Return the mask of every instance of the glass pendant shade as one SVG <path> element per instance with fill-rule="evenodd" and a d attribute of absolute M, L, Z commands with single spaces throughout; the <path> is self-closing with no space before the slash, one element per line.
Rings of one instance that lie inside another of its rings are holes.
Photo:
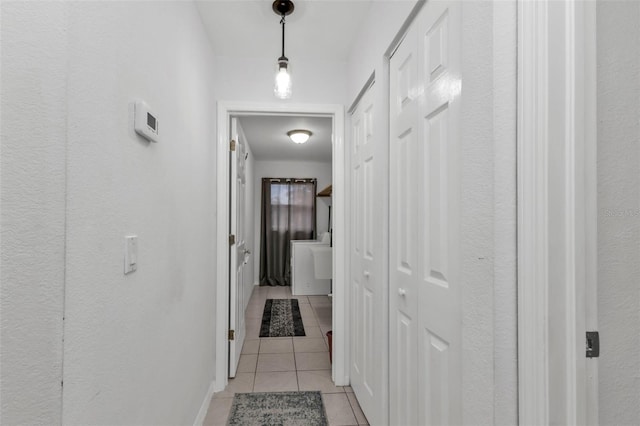
<path fill-rule="evenodd" d="M 281 57 L 278 61 L 278 65 L 275 80 L 274 92 L 275 96 L 281 99 L 290 99 L 292 92 L 292 86 L 290 70 L 290 66 L 286 58 Z"/>
<path fill-rule="evenodd" d="M 275 79 L 274 93 L 277 98 L 284 99 L 290 99 L 292 92 L 291 71 L 288 60 L 285 54 L 285 26 L 286 16 L 290 15 L 295 8 L 292 0 L 273 0 L 272 9 L 277 15 L 281 17 L 280 22 L 282 29 L 282 36 L 281 40 L 282 52 L 277 62 L 277 69 Z"/>

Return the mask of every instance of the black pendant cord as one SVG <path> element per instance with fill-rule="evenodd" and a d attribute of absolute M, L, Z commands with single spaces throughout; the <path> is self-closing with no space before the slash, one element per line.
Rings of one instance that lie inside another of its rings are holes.
<path fill-rule="evenodd" d="M 285 15 L 282 15 L 281 21 L 280 22 L 282 25 L 282 53 L 281 57 L 283 58 L 287 58 L 285 56 Z"/>

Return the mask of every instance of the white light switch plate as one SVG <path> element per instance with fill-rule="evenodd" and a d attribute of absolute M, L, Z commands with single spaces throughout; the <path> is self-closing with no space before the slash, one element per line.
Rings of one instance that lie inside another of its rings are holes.
<path fill-rule="evenodd" d="M 125 236 L 125 244 L 124 267 L 124 273 L 127 274 L 133 272 L 137 269 L 138 241 L 138 236 Z"/>

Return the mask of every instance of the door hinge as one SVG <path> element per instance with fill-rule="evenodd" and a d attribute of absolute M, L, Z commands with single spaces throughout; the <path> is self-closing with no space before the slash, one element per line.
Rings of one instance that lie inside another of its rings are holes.
<path fill-rule="evenodd" d="M 595 331 L 586 331 L 586 358 L 592 358 L 599 357 L 600 348 L 599 337 L 599 332 Z"/>
<path fill-rule="evenodd" d="M 229 234 L 229 245 L 234 245 L 235 243 L 235 235 L 231 234 L 230 236 Z"/>
<path fill-rule="evenodd" d="M 229 330 L 228 335 L 228 340 L 233 341 L 235 338 L 235 331 L 233 330 Z"/>
<path fill-rule="evenodd" d="M 231 140 L 230 143 L 230 151 L 235 151 L 236 147 L 236 142 L 235 140 Z"/>

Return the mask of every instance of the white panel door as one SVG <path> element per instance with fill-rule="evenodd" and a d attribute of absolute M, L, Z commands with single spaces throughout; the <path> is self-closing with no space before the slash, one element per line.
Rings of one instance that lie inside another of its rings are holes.
<path fill-rule="evenodd" d="M 419 147 L 419 157 L 422 163 L 419 190 L 421 224 L 419 238 L 419 252 L 421 267 L 419 279 L 420 326 L 418 359 L 420 408 L 418 423 L 440 425 L 462 423 L 462 366 L 461 362 L 462 322 L 461 312 L 459 231 L 460 227 L 460 138 L 461 68 L 460 64 L 461 6 L 458 1 L 428 3 L 418 21 L 419 29 L 420 79 L 424 88 L 419 117 L 421 140 Z"/>
<path fill-rule="evenodd" d="M 461 83 L 460 56 L 461 15 L 459 2 L 437 1 L 426 3 L 391 61 L 391 122 L 391 166 L 390 175 L 391 201 L 390 234 L 391 281 L 390 286 L 390 319 L 392 332 L 391 381 L 392 385 L 391 424 L 449 425 L 462 423 L 461 352 L 462 322 L 461 314 L 459 237 L 460 159 L 459 144 Z"/>
<path fill-rule="evenodd" d="M 234 243 L 230 245 L 230 255 L 229 304 L 230 319 L 229 354 L 229 377 L 235 377 L 245 335 L 244 309 L 245 305 L 244 284 L 244 272 L 249 252 L 246 248 L 244 227 L 245 215 L 245 189 L 246 185 L 245 170 L 245 141 L 241 138 L 236 117 L 231 120 L 231 134 L 232 138 L 230 154 L 230 192 L 231 196 L 230 205 L 230 235 L 234 236 Z"/>
<path fill-rule="evenodd" d="M 417 345 L 417 319 L 418 285 L 416 277 L 419 272 L 417 263 L 418 245 L 418 214 L 417 210 L 418 184 L 418 101 L 417 97 L 418 55 L 415 26 L 412 26 L 390 61 L 390 205 L 389 255 L 390 293 L 389 299 L 390 361 L 389 373 L 390 389 L 390 424 L 407 425 L 416 425 L 418 406 Z"/>
<path fill-rule="evenodd" d="M 383 141 L 374 138 L 374 123 L 376 111 L 374 107 L 374 89 L 372 85 L 362 97 L 352 115 L 351 150 L 350 162 L 351 178 L 351 228 L 349 238 L 350 243 L 349 247 L 351 268 L 350 289 L 351 340 L 350 377 L 351 385 L 366 416 L 370 419 L 387 419 L 387 357 L 384 349 L 388 346 L 385 311 L 386 301 L 381 259 L 383 218 L 382 198 L 375 188 L 382 188 L 384 176 L 376 152 Z"/>

